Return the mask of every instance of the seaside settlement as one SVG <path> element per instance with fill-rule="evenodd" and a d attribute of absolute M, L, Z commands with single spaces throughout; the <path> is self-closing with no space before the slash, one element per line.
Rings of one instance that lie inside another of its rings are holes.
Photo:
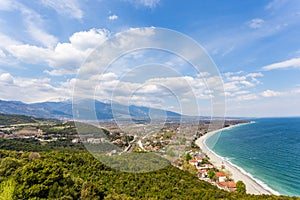
<path fill-rule="evenodd" d="M 186 153 L 185 160 L 182 160 L 180 165 L 178 167 L 183 170 L 187 170 L 191 172 L 192 173 L 197 173 L 199 179 L 202 180 L 206 181 L 216 186 L 221 189 L 223 189 L 229 191 L 236 191 L 236 182 L 231 178 L 232 174 L 228 171 L 225 169 L 225 165 L 220 168 L 218 168 L 209 162 L 209 158 L 198 149 L 193 149 Z M 191 166 L 186 166 L 186 165 L 190 165 Z"/>
<path fill-rule="evenodd" d="M 28 143 L 37 144 L 42 146 L 59 146 L 76 148 L 77 147 L 81 147 L 85 144 L 89 144 L 100 145 L 108 142 L 117 146 L 125 152 L 162 152 L 169 156 L 174 156 L 172 151 L 167 151 L 166 147 L 174 140 L 179 132 L 181 127 L 181 123 L 167 123 L 161 128 L 158 124 L 156 129 L 146 136 L 137 135 L 141 129 L 145 130 L 145 124 L 137 124 L 136 127 L 122 131 L 116 123 L 108 122 L 102 123 L 101 127 L 104 131 L 105 135 L 99 136 L 99 134 L 88 134 L 83 137 L 77 134 L 76 128 L 74 122 L 68 122 L 54 121 L 52 122 L 32 123 L 24 124 L 2 125 L 0 127 L 0 136 L 1 146 L 7 144 L 2 140 L 10 140 L 16 142 L 15 145 L 19 141 L 28 141 Z M 206 134 L 209 126 L 207 122 L 205 120 L 201 123 L 191 125 L 198 128 L 197 129 L 196 133 L 191 136 L 193 138 L 186 149 L 184 155 L 176 159 L 172 164 L 177 167 L 183 170 L 188 171 L 193 174 L 197 175 L 200 180 L 206 181 L 222 189 L 229 191 L 236 191 L 237 185 L 231 177 L 233 175 L 223 166 L 218 168 L 210 163 L 208 156 L 202 152 L 200 148 L 195 143 L 196 139 Z M 238 121 L 226 121 L 225 126 L 228 126 L 244 122 Z M 179 143 L 184 145 L 189 143 L 185 138 L 181 138 Z M 110 156 L 119 152 L 113 150 L 105 154 Z"/>

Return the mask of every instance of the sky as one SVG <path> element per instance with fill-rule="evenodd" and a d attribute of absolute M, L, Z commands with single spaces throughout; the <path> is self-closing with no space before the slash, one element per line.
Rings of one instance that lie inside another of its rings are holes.
<path fill-rule="evenodd" d="M 11 0 L 0 0 L 0 99 L 22 101 L 27 103 L 47 101 L 59 101 L 72 99 L 76 85 L 83 63 L 90 59 L 95 48 L 112 38 L 121 38 L 120 32 L 131 31 L 135 33 L 126 39 L 126 45 L 143 44 L 158 28 L 166 28 L 185 35 L 202 46 L 206 54 L 211 58 L 221 77 L 226 98 L 226 116 L 261 117 L 300 116 L 300 11 L 300 1 L 280 0 L 229 0 L 225 1 L 211 0 L 90 0 L 35 0 L 31 1 Z M 203 72 L 195 72 L 188 62 L 171 53 L 146 50 L 133 52 L 120 58 L 106 71 L 94 77 L 89 73 L 91 81 L 87 80 L 83 88 L 88 88 L 94 91 L 94 96 L 101 101 L 113 100 L 124 104 L 128 103 L 166 109 L 193 115 L 194 107 L 190 106 L 193 99 L 197 102 L 202 115 L 208 115 L 212 112 L 210 88 L 205 88 L 205 83 L 215 82 Z M 137 68 L 132 66 L 142 66 Z"/>

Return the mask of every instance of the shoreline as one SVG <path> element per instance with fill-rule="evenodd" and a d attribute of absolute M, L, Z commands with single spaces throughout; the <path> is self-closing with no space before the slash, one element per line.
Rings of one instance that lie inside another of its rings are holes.
<path fill-rule="evenodd" d="M 236 165 L 225 159 L 210 149 L 206 144 L 206 140 L 210 137 L 217 133 L 221 132 L 221 131 L 230 129 L 238 126 L 245 125 L 243 122 L 243 124 L 239 124 L 227 127 L 217 130 L 209 132 L 203 136 L 197 139 L 195 143 L 200 147 L 203 153 L 207 154 L 211 163 L 216 166 L 216 167 L 221 168 L 221 164 L 225 166 L 225 170 L 229 171 L 232 175 L 233 180 L 236 182 L 240 180 L 243 181 L 246 186 L 246 190 L 248 194 L 260 194 L 279 195 L 281 194 L 276 191 L 275 191 L 261 181 L 255 178 L 249 173 L 247 172 L 242 168 Z"/>

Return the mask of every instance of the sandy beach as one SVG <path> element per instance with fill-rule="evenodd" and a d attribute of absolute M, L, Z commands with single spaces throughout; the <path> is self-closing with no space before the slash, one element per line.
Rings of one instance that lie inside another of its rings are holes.
<path fill-rule="evenodd" d="M 221 164 L 225 166 L 225 170 L 229 171 L 232 175 L 233 180 L 236 182 L 240 180 L 244 182 L 246 186 L 247 193 L 252 194 L 271 194 L 280 195 L 276 191 L 268 190 L 260 184 L 256 180 L 242 172 L 242 171 L 235 166 L 233 165 L 229 162 L 225 160 L 214 152 L 209 149 L 205 143 L 206 139 L 210 137 L 220 131 L 234 127 L 232 126 L 219 130 L 210 132 L 199 138 L 196 142 L 196 143 L 201 149 L 203 153 L 207 154 L 210 159 L 210 162 L 214 165 L 219 168 L 221 168 Z"/>

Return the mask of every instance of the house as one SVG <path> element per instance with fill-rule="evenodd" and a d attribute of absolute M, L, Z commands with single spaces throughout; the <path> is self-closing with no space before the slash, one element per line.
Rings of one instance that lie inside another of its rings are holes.
<path fill-rule="evenodd" d="M 79 143 L 79 138 L 74 138 L 73 140 L 72 138 L 72 143 Z"/>
<path fill-rule="evenodd" d="M 225 182 L 225 181 L 227 177 L 225 176 L 227 175 L 222 172 L 215 172 L 215 174 L 219 182 Z"/>
<path fill-rule="evenodd" d="M 199 156 L 195 156 L 195 160 L 199 161 L 197 162 L 202 162 L 203 159 Z"/>
<path fill-rule="evenodd" d="M 213 165 L 209 164 L 205 164 L 204 167 L 208 169 L 213 169 L 215 167 Z"/>
<path fill-rule="evenodd" d="M 101 139 L 99 138 L 88 138 L 87 141 L 87 143 L 97 144 L 101 143 Z"/>
<path fill-rule="evenodd" d="M 212 169 L 215 167 L 213 165 L 209 164 L 205 164 L 201 166 L 196 166 L 196 168 L 200 170 L 203 169 Z"/>
<path fill-rule="evenodd" d="M 202 170 L 198 170 L 198 177 L 201 178 L 207 178 L 208 172 L 208 170 L 204 169 L 200 169 Z"/>
<path fill-rule="evenodd" d="M 198 161 L 193 159 L 191 159 L 190 161 L 189 159 L 189 164 L 196 166 L 198 165 Z"/>
<path fill-rule="evenodd" d="M 218 186 L 222 188 L 227 189 L 230 191 L 235 191 L 236 189 L 236 183 L 234 181 L 230 181 L 228 182 L 220 182 L 219 181 Z"/>

